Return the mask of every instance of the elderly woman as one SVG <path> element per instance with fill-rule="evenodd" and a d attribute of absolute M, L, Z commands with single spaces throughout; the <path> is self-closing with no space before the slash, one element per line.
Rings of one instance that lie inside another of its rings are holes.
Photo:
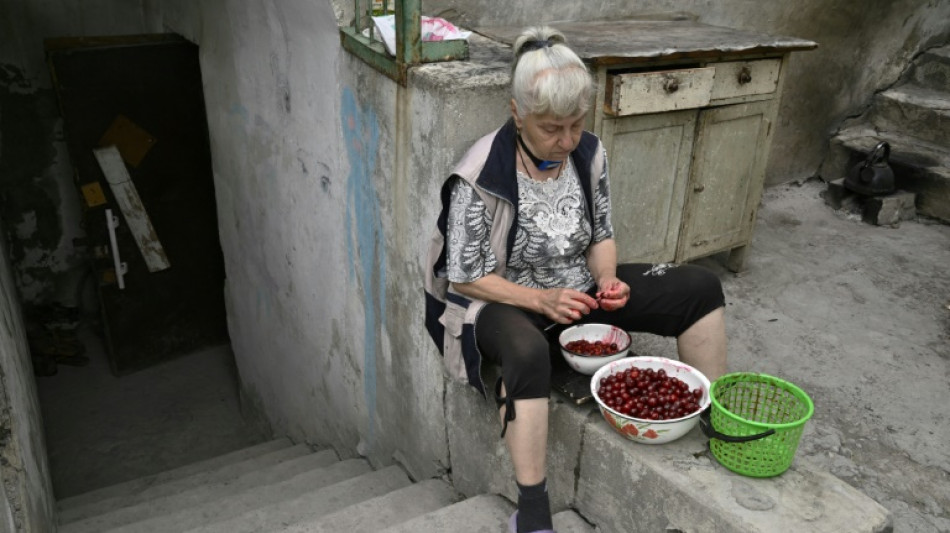
<path fill-rule="evenodd" d="M 552 528 L 546 485 L 546 449 L 551 368 L 550 343 L 556 338 L 549 326 L 589 322 L 609 323 L 630 330 L 677 337 L 678 356 L 713 380 L 726 370 L 726 346 L 722 289 L 717 277 L 699 266 L 666 264 L 618 264 L 611 222 L 607 153 L 597 137 L 583 130 L 593 91 L 592 76 L 558 31 L 544 27 L 527 29 L 515 43 L 511 88 L 511 120 L 475 143 L 458 164 L 442 188 L 442 210 L 431 247 L 426 284 L 427 326 L 444 356 L 448 371 L 486 393 L 480 370 L 484 361 L 501 366 L 501 375 L 493 388 L 519 492 L 518 509 L 509 523 L 512 532 L 547 531 Z"/>

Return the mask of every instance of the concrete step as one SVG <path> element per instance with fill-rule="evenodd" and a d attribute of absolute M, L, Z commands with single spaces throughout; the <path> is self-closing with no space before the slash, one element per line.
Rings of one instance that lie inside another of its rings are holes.
<path fill-rule="evenodd" d="M 708 451 L 707 440 L 697 428 L 678 440 L 660 445 L 650 445 L 631 442 L 612 429 L 598 414 L 587 427 L 580 461 L 576 505 L 589 520 L 606 532 L 645 531 L 714 531 L 722 533 L 761 533 L 778 531 L 807 531 L 811 533 L 879 532 L 892 530 L 890 513 L 879 504 L 833 475 L 798 460 L 780 476 L 769 478 L 752 478 L 733 473 L 722 466 Z"/>
<path fill-rule="evenodd" d="M 385 533 L 436 532 L 456 532 L 460 531 L 476 533 L 480 532 L 491 533 L 508 532 L 508 521 L 516 507 L 508 500 L 498 495 L 478 495 L 418 517 L 383 529 L 370 527 L 369 523 L 366 529 L 332 528 L 315 530 L 305 529 L 291 529 L 295 533 L 318 531 L 328 533 L 332 531 L 381 531 Z M 553 520 L 554 529 L 560 533 L 591 533 L 598 531 L 571 509 L 554 514 Z"/>
<path fill-rule="evenodd" d="M 868 114 L 868 121 L 882 134 L 900 134 L 914 137 L 926 142 L 942 146 L 950 146 L 950 92 L 936 90 L 910 83 L 902 85 L 876 95 Z"/>
<path fill-rule="evenodd" d="M 932 49 L 925 52 L 916 59 L 911 75 L 911 79 L 918 85 L 935 90 L 950 91 L 950 45 L 946 45 L 941 47 Z"/>
<path fill-rule="evenodd" d="M 598 530 L 586 521 L 575 512 L 571 510 L 567 510 L 554 514 L 553 519 L 554 530 L 560 533 L 592 533 Z"/>
<path fill-rule="evenodd" d="M 553 511 L 572 509 L 603 532 L 652 531 L 715 531 L 719 533 L 762 533 L 775 530 L 778 523 L 782 530 L 818 533 L 878 533 L 890 526 L 890 513 L 873 499 L 826 472 L 797 459 L 783 475 L 764 479 L 749 478 L 732 473 L 709 454 L 706 439 L 697 427 L 679 440 L 656 446 L 629 441 L 610 427 L 593 404 L 576 405 L 557 393 L 550 400 L 548 443 L 548 487 Z M 497 431 L 497 412 L 493 404 L 472 391 L 463 383 L 446 383 L 446 418 L 452 420 L 448 434 L 455 488 L 465 495 L 501 494 L 511 501 L 515 498 L 509 459 Z"/>
<path fill-rule="evenodd" d="M 327 467 L 306 470 L 306 465 L 301 464 L 298 475 L 287 476 L 285 469 L 289 462 L 271 468 L 281 469 L 280 479 L 239 491 L 227 484 L 189 492 L 178 498 L 166 498 L 153 502 L 115 510 L 105 514 L 62 525 L 59 529 L 60 533 L 97 533 L 109 531 L 122 531 L 131 533 L 184 531 L 214 522 L 224 520 L 251 510 L 295 498 L 304 493 L 364 474 L 372 470 L 365 460 L 355 459 L 337 462 Z"/>
<path fill-rule="evenodd" d="M 368 525 L 377 524 L 387 515 L 411 517 L 429 510 L 425 501 L 416 502 L 409 497 L 436 500 L 438 507 L 451 503 L 454 499 L 441 494 L 430 494 L 425 491 L 433 485 L 414 485 L 403 470 L 397 466 L 391 466 L 290 498 L 237 515 L 225 520 L 192 529 L 168 529 L 164 531 L 188 531 L 192 533 L 261 533 L 287 530 L 306 531 L 322 530 L 331 531 L 355 531 L 342 525 L 350 523 Z M 378 531 L 378 527 L 366 531 Z"/>
<path fill-rule="evenodd" d="M 190 464 L 153 475 L 106 487 L 63 499 L 57 502 L 57 510 L 61 513 L 72 508 L 87 505 L 94 502 L 140 492 L 150 487 L 189 477 L 198 473 L 224 468 L 258 456 L 293 446 L 292 442 L 285 438 L 280 438 L 242 449 L 203 461 Z"/>
<path fill-rule="evenodd" d="M 268 531 L 281 531 L 285 533 L 335 533 L 343 531 L 350 533 L 374 533 L 385 527 L 399 524 L 458 502 L 461 498 L 449 484 L 441 480 L 432 479 L 422 481 L 375 498 L 350 506 L 320 517 L 294 523 L 283 529 L 273 528 Z"/>
<path fill-rule="evenodd" d="M 164 497 L 191 494 L 194 490 L 233 482 L 247 476 L 242 481 L 246 484 L 251 482 L 255 475 L 277 465 L 301 459 L 312 465 L 314 452 L 308 445 L 300 444 L 278 449 L 234 463 L 220 465 L 215 464 L 210 468 L 185 477 L 168 480 L 153 479 L 151 484 L 140 485 L 124 494 L 101 499 L 82 505 L 73 505 L 60 509 L 58 517 L 60 523 L 68 523 L 109 512 L 116 509 L 158 501 Z M 326 451 L 318 454 L 318 461 L 323 467 L 339 459 L 333 451 Z"/>
<path fill-rule="evenodd" d="M 507 531 L 507 522 L 510 516 L 514 511 L 514 505 L 508 500 L 497 495 L 478 495 L 457 503 L 426 514 L 405 522 L 379 530 L 385 533 L 416 533 L 420 532 L 435 533 L 439 532 L 454 533 L 460 531 L 468 533 L 497 533 Z"/>
<path fill-rule="evenodd" d="M 866 123 L 857 123 L 840 132 L 831 140 L 829 156 L 823 164 L 820 174 L 824 180 L 830 182 L 846 176 L 851 166 L 863 160 L 878 142 L 885 140 L 891 145 L 890 165 L 894 171 L 896 188 L 915 193 L 918 214 L 938 219 L 950 223 L 950 146 L 940 146 L 908 136 L 894 133 L 882 134 Z"/>

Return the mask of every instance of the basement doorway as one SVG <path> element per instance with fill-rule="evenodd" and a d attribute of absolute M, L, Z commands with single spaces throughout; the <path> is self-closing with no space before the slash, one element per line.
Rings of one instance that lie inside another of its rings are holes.
<path fill-rule="evenodd" d="M 46 39 L 47 60 L 63 118 L 65 138 L 81 203 L 91 269 L 97 283 L 104 341 L 113 374 L 121 376 L 206 347 L 229 343 L 223 294 L 225 273 L 219 238 L 208 132 L 197 46 L 175 34 Z"/>
<path fill-rule="evenodd" d="M 224 296 L 225 273 L 218 229 L 209 137 L 197 45 L 177 35 L 151 35 L 46 39 L 44 43 L 53 86 L 61 108 L 64 136 L 79 197 L 89 262 L 84 309 L 97 313 L 98 318 L 83 317 L 75 335 L 88 357 L 86 367 L 61 366 L 55 376 L 37 378 L 53 492 L 58 500 L 210 458 L 261 442 L 269 436 L 267 428 L 247 419 L 241 406 L 237 372 L 227 330 Z"/>

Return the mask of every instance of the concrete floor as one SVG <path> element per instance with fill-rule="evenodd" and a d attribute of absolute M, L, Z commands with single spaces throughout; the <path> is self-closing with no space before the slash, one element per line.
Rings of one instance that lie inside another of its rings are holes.
<path fill-rule="evenodd" d="M 781 377 L 802 387 L 815 402 L 815 414 L 807 425 L 795 460 L 809 461 L 866 493 L 892 512 L 895 533 L 950 532 L 950 419 L 947 409 L 950 388 L 950 226 L 925 220 L 903 222 L 897 227 L 881 227 L 863 223 L 857 215 L 832 209 L 823 203 L 824 182 L 812 180 L 800 185 L 785 185 L 766 189 L 744 274 L 730 274 L 714 260 L 700 261 L 720 273 L 727 299 L 730 371 L 755 371 Z M 675 354 L 675 348 L 654 339 L 638 339 L 668 353 Z"/>
<path fill-rule="evenodd" d="M 765 194 L 745 272 L 737 276 L 725 270 L 715 257 L 700 261 L 720 274 L 727 297 L 731 371 L 754 371 L 779 376 L 802 387 L 815 400 L 816 412 L 807 426 L 796 458 L 826 469 L 881 503 L 894 514 L 894 532 L 950 531 L 950 426 L 945 405 L 950 393 L 950 226 L 925 220 L 904 222 L 898 227 L 874 227 L 847 213 L 834 211 L 820 199 L 825 187 L 819 180 L 770 188 Z M 62 368 L 56 377 L 38 378 L 55 490 L 58 498 L 151 473 L 255 443 L 265 438 L 241 421 L 230 353 L 226 348 L 191 355 L 124 378 L 112 378 L 102 357 L 86 368 Z M 637 337 L 634 350 L 644 355 L 675 355 L 675 348 L 665 338 Z M 101 353 L 96 336 L 86 333 L 91 354 Z"/>
<path fill-rule="evenodd" d="M 228 346 L 220 346 L 178 358 L 160 365 L 122 377 L 112 376 L 100 339 L 91 326 L 81 326 L 78 332 L 91 360 L 87 367 L 60 366 L 55 376 L 37 378 L 54 492 L 59 499 L 209 458 L 266 440 L 263 433 L 245 422 L 241 414 L 233 356 Z"/>

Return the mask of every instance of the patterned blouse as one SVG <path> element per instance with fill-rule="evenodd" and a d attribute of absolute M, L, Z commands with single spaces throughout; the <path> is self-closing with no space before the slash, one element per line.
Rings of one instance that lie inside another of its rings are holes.
<path fill-rule="evenodd" d="M 539 182 L 518 171 L 519 199 L 517 229 L 513 247 L 504 276 L 507 280 L 532 288 L 569 288 L 585 291 L 594 286 L 594 280 L 588 267 L 586 253 L 589 245 L 613 237 L 613 230 L 610 220 L 609 185 L 605 162 L 602 176 L 594 176 L 593 228 L 588 220 L 582 187 L 572 161 L 570 157 L 560 177 Z M 457 283 L 472 282 L 494 271 L 498 262 L 489 245 L 489 235 L 492 219 L 480 197 L 466 181 L 456 178 L 451 193 L 447 232 L 447 268 L 449 281 Z"/>

